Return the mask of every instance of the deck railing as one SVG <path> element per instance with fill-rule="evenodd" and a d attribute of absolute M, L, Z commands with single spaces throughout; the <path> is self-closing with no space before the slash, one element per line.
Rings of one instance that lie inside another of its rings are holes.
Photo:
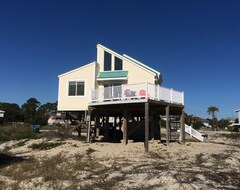
<path fill-rule="evenodd" d="M 161 86 L 148 83 L 142 83 L 138 84 L 132 84 L 115 86 L 96 89 L 91 90 L 91 94 L 89 102 L 92 103 L 97 103 L 109 101 L 123 101 L 128 100 L 147 99 L 151 99 L 155 100 L 164 101 L 171 103 L 181 104 L 184 105 L 184 92 L 182 92 L 167 88 Z"/>

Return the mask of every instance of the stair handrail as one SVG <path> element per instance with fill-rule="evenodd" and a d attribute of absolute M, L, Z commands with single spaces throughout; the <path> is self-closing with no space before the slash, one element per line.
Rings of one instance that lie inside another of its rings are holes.
<path fill-rule="evenodd" d="M 204 141 L 204 137 L 203 137 L 201 132 L 200 134 L 200 132 L 196 130 L 192 127 L 186 124 L 185 125 L 185 133 L 186 131 L 189 135 L 194 137 L 201 141 Z"/>

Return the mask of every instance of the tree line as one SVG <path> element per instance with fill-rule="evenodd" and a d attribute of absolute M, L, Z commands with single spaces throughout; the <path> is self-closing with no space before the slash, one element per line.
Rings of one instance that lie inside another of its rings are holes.
<path fill-rule="evenodd" d="M 7 124 L 9 123 L 22 122 L 30 124 L 34 124 L 47 125 L 47 122 L 51 114 L 55 114 L 57 111 L 57 102 L 53 103 L 49 102 L 45 104 L 41 104 L 36 98 L 30 98 L 20 107 L 18 104 L 14 103 L 0 102 L 0 110 L 6 111 L 5 112 L 4 117 L 2 123 Z"/>
<path fill-rule="evenodd" d="M 192 128 L 198 129 L 204 126 L 203 121 L 203 120 L 207 121 L 210 126 L 212 126 L 212 128 L 213 130 L 218 129 L 225 129 L 225 128 L 230 126 L 229 120 L 223 118 L 219 120 L 218 120 L 216 116 L 217 112 L 219 112 L 219 108 L 215 106 L 210 106 L 207 108 L 207 112 L 210 117 L 211 118 L 203 119 L 201 118 L 196 116 L 185 114 L 185 122 L 187 125 L 191 125 L 194 127 Z M 238 123 L 238 119 L 235 119 L 235 123 Z"/>
<path fill-rule="evenodd" d="M 30 124 L 34 124 L 47 125 L 47 122 L 51 114 L 55 114 L 57 111 L 57 102 L 51 103 L 49 102 L 45 104 L 41 104 L 36 98 L 29 98 L 21 107 L 17 104 L 16 103 L 12 103 L 0 102 L 0 110 L 6 111 L 3 119 L 0 123 L 5 123 L 5 124 L 17 122 L 22 122 Z M 224 128 L 228 126 L 229 126 L 229 124 L 228 120 L 220 119 L 222 120 L 217 120 L 216 116 L 216 112 L 219 112 L 219 108 L 218 108 L 214 106 L 210 106 L 209 108 L 208 106 L 207 113 L 213 118 L 209 119 L 206 119 L 213 128 Z M 196 129 L 198 129 L 204 126 L 202 119 L 198 117 L 191 115 L 189 115 L 185 113 L 185 123 L 189 125 L 191 125 Z"/>

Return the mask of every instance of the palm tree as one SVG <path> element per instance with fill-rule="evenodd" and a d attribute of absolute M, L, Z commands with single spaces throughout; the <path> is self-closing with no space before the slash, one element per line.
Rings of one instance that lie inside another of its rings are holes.
<path fill-rule="evenodd" d="M 212 116 L 213 126 L 214 127 L 215 127 L 215 123 L 216 117 L 215 113 L 218 112 L 219 112 L 219 108 L 218 108 L 214 106 L 212 106 L 208 107 L 208 111 L 207 109 L 208 114 Z"/>

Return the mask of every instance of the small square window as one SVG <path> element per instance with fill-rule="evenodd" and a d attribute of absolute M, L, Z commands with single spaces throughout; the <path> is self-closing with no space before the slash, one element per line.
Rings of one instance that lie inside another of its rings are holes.
<path fill-rule="evenodd" d="M 81 81 L 70 81 L 69 84 L 68 95 L 71 96 L 84 96 L 85 83 Z"/>

